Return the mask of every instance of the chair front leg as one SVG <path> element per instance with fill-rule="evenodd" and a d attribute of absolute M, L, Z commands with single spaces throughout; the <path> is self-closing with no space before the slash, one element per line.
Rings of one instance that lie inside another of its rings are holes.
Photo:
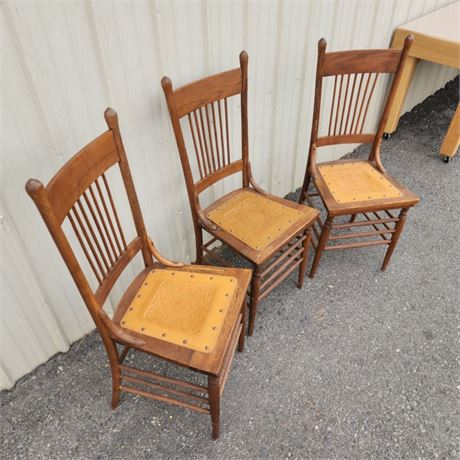
<path fill-rule="evenodd" d="M 321 258 L 323 252 L 329 238 L 332 227 L 333 217 L 328 216 L 323 226 L 321 235 L 317 245 L 316 251 L 312 266 L 310 271 L 309 278 L 313 278 L 315 274 Z"/>
<path fill-rule="evenodd" d="M 400 212 L 395 228 L 395 232 L 392 235 L 391 241 L 386 252 L 384 260 L 381 269 L 384 272 L 387 267 L 391 257 L 393 253 L 400 236 L 403 228 L 405 224 L 407 216 L 408 208 L 403 208 Z"/>
<path fill-rule="evenodd" d="M 210 411 L 212 426 L 212 435 L 213 439 L 217 439 L 219 437 L 220 423 L 220 386 L 218 377 L 208 376 L 208 395 L 209 399 Z"/>
<path fill-rule="evenodd" d="M 258 302 L 260 295 L 261 270 L 260 265 L 255 267 L 253 271 L 253 275 L 251 287 L 249 310 L 249 316 L 248 335 L 251 336 L 253 335 Z"/>
<path fill-rule="evenodd" d="M 309 248 L 312 236 L 312 231 L 310 227 L 306 232 L 306 236 L 303 242 L 303 250 L 304 248 L 302 255 L 303 258 L 301 263 L 299 266 L 299 273 L 297 285 L 298 288 L 301 289 L 303 285 L 308 258 L 309 250 Z"/>

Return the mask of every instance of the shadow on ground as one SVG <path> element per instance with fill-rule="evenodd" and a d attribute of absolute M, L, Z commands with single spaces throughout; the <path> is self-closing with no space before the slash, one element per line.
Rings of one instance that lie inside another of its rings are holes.
<path fill-rule="evenodd" d="M 216 443 L 210 438 L 210 421 L 207 416 L 130 395 L 124 395 L 116 412 L 109 409 L 111 385 L 109 368 L 99 337 L 93 333 L 72 346 L 68 353 L 58 355 L 18 382 L 13 390 L 1 394 L 0 448 L 2 458 L 247 458 L 265 457 L 352 458 L 454 458 L 457 454 L 459 381 L 457 325 L 459 247 L 458 240 L 458 174 L 459 158 L 445 165 L 437 153 L 458 101 L 458 82 L 457 78 L 403 117 L 398 130 L 383 146 L 383 161 L 389 172 L 423 199 L 410 213 L 407 225 L 387 271 L 379 272 L 384 249 L 363 249 L 325 253 L 314 281 L 307 278 L 303 290 L 295 289 L 295 275 L 291 276 L 261 304 L 254 337 L 248 339 L 245 353 L 237 355 L 223 398 L 221 437 Z M 365 150 L 359 147 L 352 157 L 362 157 Z"/>

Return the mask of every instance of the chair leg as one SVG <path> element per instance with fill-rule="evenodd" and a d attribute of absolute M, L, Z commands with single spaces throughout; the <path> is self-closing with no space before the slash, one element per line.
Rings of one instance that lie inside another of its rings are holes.
<path fill-rule="evenodd" d="M 218 377 L 208 376 L 208 394 L 209 398 L 210 412 L 212 424 L 212 435 L 213 439 L 217 439 L 219 437 L 220 419 L 220 387 Z"/>
<path fill-rule="evenodd" d="M 395 231 L 392 235 L 391 242 L 387 249 L 383 263 L 381 269 L 384 272 L 387 267 L 391 257 L 398 241 L 401 233 L 406 221 L 407 216 L 408 208 L 403 208 L 399 214 L 397 223 L 395 227 Z"/>
<path fill-rule="evenodd" d="M 121 376 L 121 372 L 119 366 L 116 364 L 111 364 L 112 378 L 112 397 L 111 406 L 113 410 L 117 408 L 119 402 L 120 396 Z"/>
<path fill-rule="evenodd" d="M 306 232 L 306 237 L 303 243 L 303 249 L 304 247 L 303 256 L 302 254 L 303 259 L 300 265 L 299 266 L 299 273 L 297 285 L 298 288 L 301 289 L 303 285 L 305 274 L 306 267 L 308 259 L 309 249 L 310 244 L 312 235 L 312 231 L 313 230 L 309 229 Z"/>
<path fill-rule="evenodd" d="M 241 332 L 239 338 L 238 349 L 239 353 L 244 351 L 244 347 L 246 331 L 246 325 L 247 309 L 248 307 L 246 302 L 244 302 L 242 309 L 242 318 L 241 323 L 242 321 L 242 327 Z"/>
<path fill-rule="evenodd" d="M 260 267 L 256 266 L 253 272 L 250 301 L 249 308 L 249 316 L 248 335 L 251 336 L 253 335 L 258 302 L 260 294 L 260 283 L 261 279 L 260 271 Z"/>
<path fill-rule="evenodd" d="M 307 167 L 305 173 L 304 179 L 299 198 L 299 203 L 301 204 L 306 200 L 310 183 L 311 177 L 309 173 L 309 169 L 307 165 Z"/>
<path fill-rule="evenodd" d="M 199 265 L 203 264 L 203 247 L 202 249 L 203 243 L 203 231 L 201 227 L 197 227 L 195 230 L 196 250 L 196 257 L 195 264 Z"/>
<path fill-rule="evenodd" d="M 323 226 L 321 235 L 317 245 L 316 251 L 312 266 L 310 271 L 309 278 L 313 278 L 315 274 L 321 258 L 323 252 L 328 240 L 332 227 L 333 218 L 328 216 Z"/>

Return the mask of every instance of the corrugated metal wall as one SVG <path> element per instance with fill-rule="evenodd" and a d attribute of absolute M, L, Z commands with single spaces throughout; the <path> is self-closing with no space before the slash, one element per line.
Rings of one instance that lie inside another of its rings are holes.
<path fill-rule="evenodd" d="M 400 1 L 138 1 L 5 1 L 1 2 L 2 60 L 2 190 L 0 203 L 1 225 L 1 273 L 0 388 L 9 388 L 20 377 L 91 330 L 93 324 L 33 204 L 24 191 L 24 184 L 30 176 L 46 181 L 77 150 L 105 128 L 102 113 L 106 106 L 113 106 L 119 113 L 121 128 L 148 230 L 164 254 L 175 259 L 191 260 L 194 256 L 191 218 L 177 153 L 159 81 L 165 73 L 178 85 L 214 72 L 238 66 L 238 51 L 246 48 L 250 57 L 249 72 L 250 152 L 256 178 L 268 191 L 283 195 L 300 185 L 305 165 L 311 118 L 317 40 L 322 36 L 327 37 L 329 50 L 388 47 L 395 26 L 447 4 L 450 0 Z M 407 110 L 455 76 L 455 70 L 421 63 L 406 104 Z M 337 158 L 350 149 L 332 149 L 322 151 L 322 159 Z"/>

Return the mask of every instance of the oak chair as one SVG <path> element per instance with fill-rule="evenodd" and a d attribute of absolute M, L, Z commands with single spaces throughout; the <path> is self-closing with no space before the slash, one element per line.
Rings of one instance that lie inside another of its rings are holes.
<path fill-rule="evenodd" d="M 112 409 L 116 408 L 122 391 L 173 404 L 211 415 L 213 439 L 219 436 L 220 400 L 236 348 L 243 351 L 245 332 L 246 292 L 250 284 L 251 270 L 228 268 L 206 267 L 172 262 L 161 256 L 147 234 L 120 134 L 116 112 L 109 108 L 104 115 L 109 129 L 82 149 L 61 168 L 46 186 L 36 179 L 29 179 L 25 188 L 36 205 L 73 278 L 102 338 L 110 362 L 112 378 Z M 145 353 L 196 371 L 207 377 L 207 386 L 188 382 L 124 364 L 125 357 L 131 350 Z M 109 294 L 122 273 L 138 253 L 142 254 L 145 267 L 133 280 L 122 297 L 111 320 L 103 308 Z M 127 242 L 110 185 L 110 174 L 120 172 L 135 227 L 135 238 Z M 74 246 L 81 248 L 80 256 L 73 250 L 70 237 L 73 230 Z M 78 262 L 86 257 L 87 270 Z"/>
<path fill-rule="evenodd" d="M 319 218 L 315 227 L 313 242 L 315 254 L 309 277 L 314 276 L 321 258 L 323 251 L 379 245 L 386 245 L 387 249 L 381 269 L 386 269 L 404 226 L 408 209 L 419 202 L 419 198 L 395 180 L 385 171 L 380 158 L 380 150 L 384 129 L 413 38 L 408 35 L 401 50 L 368 50 L 333 52 L 326 53 L 326 39 L 321 39 L 318 44 L 318 53 L 314 107 L 309 154 L 304 180 L 298 203 L 311 202 L 311 197 L 319 196 L 328 214 L 323 224 Z M 370 153 L 367 161 L 349 160 L 330 161 L 316 164 L 316 150 L 324 146 L 353 143 L 371 144 Z M 365 123 L 377 80 L 381 74 L 395 74 L 375 133 L 363 132 Z M 323 81 L 327 78 L 333 79 L 333 89 L 330 110 L 325 117 L 328 121 L 327 134 L 319 136 L 319 127 Z M 352 217 L 346 222 L 333 223 L 335 218 L 348 215 Z M 309 192 L 309 187 L 312 179 L 317 192 Z M 366 227 L 370 227 L 370 231 L 358 231 Z M 361 239 L 356 242 L 349 242 L 354 239 Z M 342 233 L 347 229 L 351 229 L 348 233 Z M 327 245 L 328 241 L 336 243 Z M 399 214 L 394 213 L 399 208 Z M 363 218 L 357 219 L 362 214 Z"/>
<path fill-rule="evenodd" d="M 247 84 L 248 54 L 244 50 L 240 54 L 240 67 L 193 82 L 174 90 L 170 79 L 164 76 L 161 82 L 165 95 L 181 161 L 194 223 L 196 243 L 196 263 L 202 263 L 204 253 L 221 264 L 229 264 L 209 246 L 219 241 L 231 247 L 254 267 L 249 302 L 250 314 L 248 332 L 252 336 L 258 302 L 263 298 L 298 266 L 299 272 L 297 287 L 302 288 L 311 236 L 311 226 L 319 214 L 318 210 L 268 194 L 256 184 L 251 172 L 248 143 Z M 204 209 L 200 205 L 200 194 L 216 183 L 238 172 L 242 178 L 242 186 L 218 199 Z M 241 147 L 236 149 L 238 154 L 232 155 L 230 137 L 229 108 L 232 96 L 239 96 L 241 107 Z M 203 229 L 213 237 L 204 244 Z M 189 133 L 189 143 L 185 139 L 184 130 Z M 188 152 L 193 148 L 195 159 Z M 190 158 L 196 170 L 194 175 Z"/>

